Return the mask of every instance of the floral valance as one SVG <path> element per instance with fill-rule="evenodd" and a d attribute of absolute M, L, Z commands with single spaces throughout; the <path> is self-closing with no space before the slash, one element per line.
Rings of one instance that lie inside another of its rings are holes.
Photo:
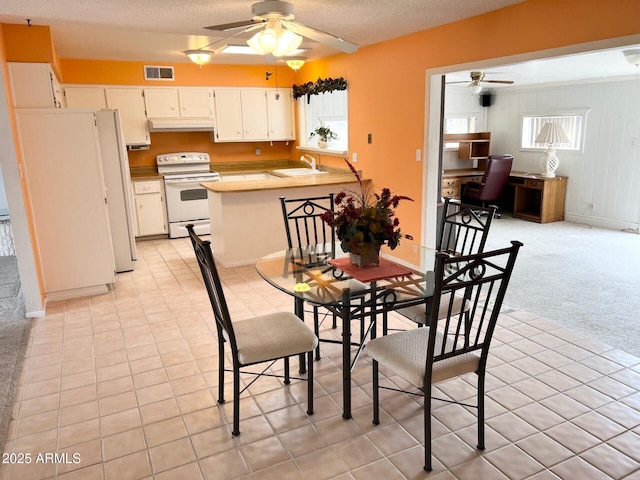
<path fill-rule="evenodd" d="M 321 93 L 330 92 L 338 90 L 347 90 L 347 81 L 342 77 L 340 77 L 335 79 L 329 78 L 324 79 L 320 78 L 314 82 L 310 82 L 300 85 L 293 85 L 293 95 L 295 99 L 306 95 L 308 100 L 309 100 L 310 95 L 316 95 Z"/>

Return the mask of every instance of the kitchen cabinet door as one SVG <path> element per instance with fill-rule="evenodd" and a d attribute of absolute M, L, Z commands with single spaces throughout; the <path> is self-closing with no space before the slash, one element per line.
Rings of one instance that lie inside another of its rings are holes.
<path fill-rule="evenodd" d="M 137 227 L 136 236 L 143 236 L 164 234 L 168 233 L 166 215 L 163 184 L 161 180 L 146 180 L 142 181 L 133 181 L 134 202 L 136 213 L 136 221 Z"/>
<path fill-rule="evenodd" d="M 268 139 L 267 106 L 266 91 L 262 89 L 243 89 L 241 92 L 241 97 L 243 129 L 243 139 L 246 141 L 263 141 Z"/>
<path fill-rule="evenodd" d="M 269 140 L 295 140 L 294 127 L 294 103 L 292 89 L 269 89 L 267 92 L 267 104 L 269 136 Z"/>
<path fill-rule="evenodd" d="M 214 93 L 214 100 L 216 121 L 215 136 L 216 141 L 244 141 L 242 109 L 242 97 L 240 89 L 216 89 Z"/>
<path fill-rule="evenodd" d="M 63 97 L 60 85 L 50 65 L 46 63 L 36 63 L 8 62 L 9 74 L 13 104 L 14 108 L 61 108 L 64 106 L 63 101 Z"/>
<path fill-rule="evenodd" d="M 178 95 L 178 88 L 160 88 L 152 88 L 144 89 L 144 94 L 147 116 L 149 118 L 176 118 L 180 116 L 180 111 Z"/>
<path fill-rule="evenodd" d="M 97 110 L 106 108 L 106 102 L 104 89 L 100 87 L 65 87 L 64 91 L 67 108 L 90 109 Z"/>
<path fill-rule="evenodd" d="M 184 118 L 213 118 L 212 94 L 212 90 L 208 88 L 179 88 L 178 91 L 180 110 L 180 116 Z"/>
<path fill-rule="evenodd" d="M 127 87 L 105 88 L 106 101 L 108 108 L 116 109 L 120 111 L 122 126 L 125 139 L 127 145 L 150 145 L 150 138 L 144 104 L 143 93 L 142 89 Z"/>

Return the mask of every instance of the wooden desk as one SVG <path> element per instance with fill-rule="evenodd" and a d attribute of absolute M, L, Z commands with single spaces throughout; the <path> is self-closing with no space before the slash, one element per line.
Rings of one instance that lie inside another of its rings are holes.
<path fill-rule="evenodd" d="M 515 188 L 514 208 L 513 213 L 514 217 L 541 223 L 545 223 L 564 220 L 564 214 L 567 177 L 544 178 L 538 175 L 530 175 L 520 172 L 511 172 L 508 184 Z"/>
<path fill-rule="evenodd" d="M 513 217 L 541 223 L 545 223 L 564 220 L 564 208 L 566 192 L 567 177 L 544 178 L 539 175 L 530 174 L 523 172 L 512 171 L 509 178 L 508 186 L 513 189 Z M 478 169 L 457 169 L 443 171 L 441 196 L 460 199 L 463 186 L 468 181 L 480 181 L 484 172 Z"/>

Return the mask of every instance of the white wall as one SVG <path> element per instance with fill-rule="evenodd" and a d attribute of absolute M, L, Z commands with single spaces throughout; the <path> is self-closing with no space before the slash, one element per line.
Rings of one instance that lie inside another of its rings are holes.
<path fill-rule="evenodd" d="M 558 150 L 559 167 L 556 173 L 568 177 L 566 205 L 566 219 L 573 221 L 577 220 L 596 226 L 617 229 L 628 228 L 637 229 L 640 221 L 640 79 L 633 80 L 554 86 L 543 88 L 496 90 L 493 105 L 487 109 L 487 130 L 492 132 L 491 153 L 511 153 L 514 157 L 513 169 L 519 171 L 538 172 L 541 152 L 529 152 L 520 150 L 521 120 L 523 114 L 550 114 L 577 109 L 587 109 L 584 152 L 571 152 Z M 593 203 L 596 208 L 592 211 L 586 210 L 587 203 Z"/>

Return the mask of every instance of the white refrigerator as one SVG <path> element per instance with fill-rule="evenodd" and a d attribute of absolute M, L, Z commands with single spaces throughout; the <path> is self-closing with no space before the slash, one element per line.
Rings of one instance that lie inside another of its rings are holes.
<path fill-rule="evenodd" d="M 135 255 L 135 245 L 131 231 L 130 198 L 127 194 L 130 183 L 122 177 L 129 172 L 124 160 L 117 112 L 112 111 L 104 113 L 87 110 L 63 109 L 15 109 L 20 144 L 24 161 L 22 167 L 27 186 L 37 250 L 41 267 L 47 301 L 103 293 L 115 282 L 115 271 L 131 269 Z M 119 258 L 126 260 L 116 268 L 116 249 Z"/>
<path fill-rule="evenodd" d="M 133 212 L 130 171 L 127 152 L 118 110 L 98 110 L 96 115 L 102 165 L 106 189 L 107 201 L 115 262 L 116 272 L 133 271 L 136 258 L 135 232 L 133 222 Z"/>

